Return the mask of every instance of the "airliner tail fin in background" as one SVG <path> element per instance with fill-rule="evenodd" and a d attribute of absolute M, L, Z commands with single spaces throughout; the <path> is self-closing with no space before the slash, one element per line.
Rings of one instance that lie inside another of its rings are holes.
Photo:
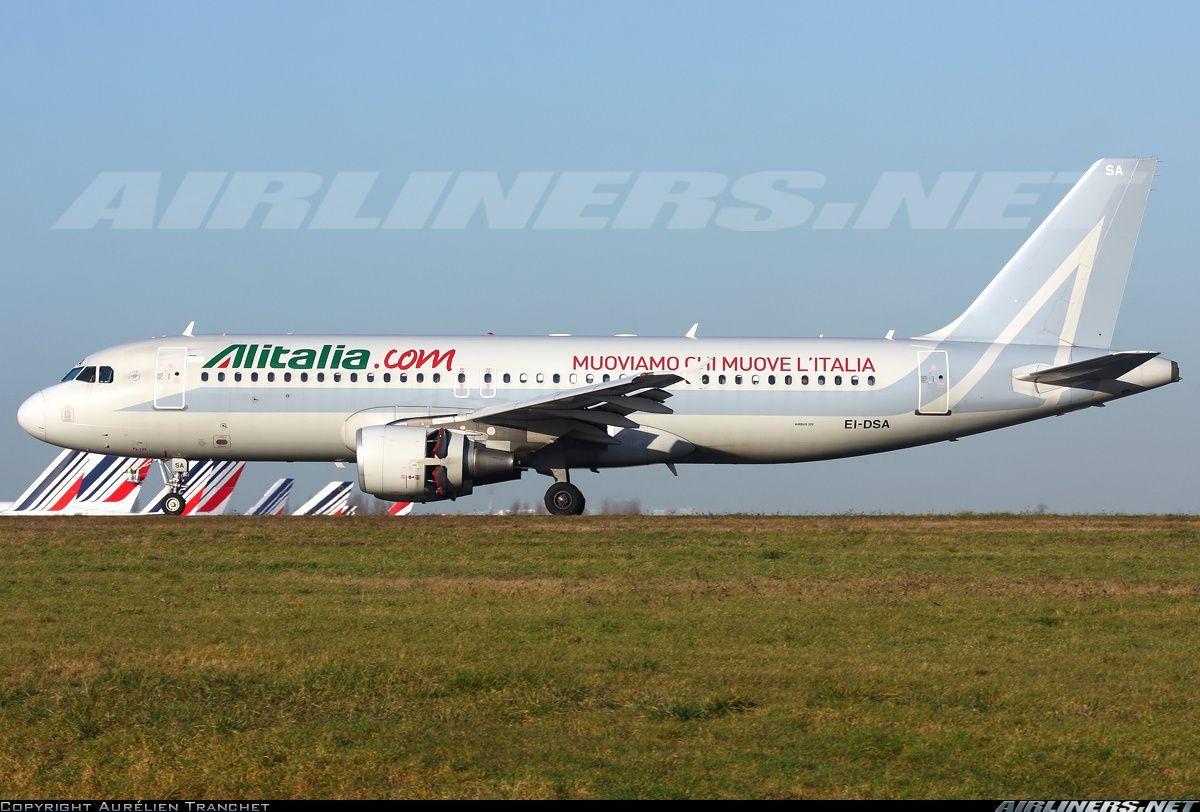
<path fill-rule="evenodd" d="M 68 450 L 63 450 L 5 512 L 12 514 L 114 514 L 131 513 L 151 460 L 130 458 Z"/>
<path fill-rule="evenodd" d="M 260 499 L 247 511 L 247 515 L 254 516 L 277 516 L 286 515 L 289 497 L 294 485 L 294 478 L 281 478 L 271 485 Z"/>
<path fill-rule="evenodd" d="M 75 501 L 71 507 L 81 512 L 125 514 L 132 513 L 135 502 L 153 462 L 147 458 L 130 458 L 94 455 L 100 459 L 83 478 Z"/>
<path fill-rule="evenodd" d="M 353 482 L 339 482 L 335 481 L 327 484 L 297 510 L 293 515 L 300 516 L 339 516 L 346 515 L 350 509 L 350 499 L 352 494 Z"/>
<path fill-rule="evenodd" d="M 1104 158 L 1094 163 L 966 311 L 947 327 L 918 338 L 931 339 L 1109 348 L 1157 162 L 1155 158 Z"/>

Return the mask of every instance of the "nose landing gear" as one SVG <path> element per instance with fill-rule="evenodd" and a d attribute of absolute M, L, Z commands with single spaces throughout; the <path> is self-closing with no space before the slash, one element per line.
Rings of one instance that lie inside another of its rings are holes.
<path fill-rule="evenodd" d="M 581 515 L 585 507 L 585 498 L 580 489 L 568 482 L 557 482 L 550 486 L 545 495 L 545 505 L 549 513 L 553 515 Z"/>
<path fill-rule="evenodd" d="M 164 514 L 175 516 L 181 515 L 185 511 L 186 503 L 181 491 L 187 479 L 190 468 L 190 461 L 180 458 L 174 458 L 168 461 L 163 459 L 159 461 L 165 483 L 170 491 L 163 499 L 161 507 Z"/>

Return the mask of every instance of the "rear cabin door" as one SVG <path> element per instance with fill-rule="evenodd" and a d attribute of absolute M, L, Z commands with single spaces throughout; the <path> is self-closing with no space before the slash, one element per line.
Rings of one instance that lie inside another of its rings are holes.
<path fill-rule="evenodd" d="M 160 347 L 157 351 L 153 395 L 153 407 L 159 410 L 181 410 L 185 408 L 187 347 Z"/>
<path fill-rule="evenodd" d="M 918 401 L 917 414 L 940 415 L 949 415 L 949 393 L 950 381 L 947 352 L 943 350 L 933 350 L 929 351 L 918 351 Z"/>

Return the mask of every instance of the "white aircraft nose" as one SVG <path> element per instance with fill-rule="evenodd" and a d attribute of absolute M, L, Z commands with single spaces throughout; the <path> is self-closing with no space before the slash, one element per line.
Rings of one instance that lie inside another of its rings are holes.
<path fill-rule="evenodd" d="M 24 401 L 19 408 L 17 414 L 17 421 L 21 428 L 37 439 L 45 441 L 46 433 L 46 406 L 44 394 L 38 392 Z"/>

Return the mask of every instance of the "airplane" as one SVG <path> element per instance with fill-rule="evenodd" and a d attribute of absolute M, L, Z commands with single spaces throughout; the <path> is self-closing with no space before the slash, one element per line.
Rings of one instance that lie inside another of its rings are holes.
<path fill-rule="evenodd" d="M 298 516 L 332 516 L 353 515 L 354 511 L 349 504 L 352 493 L 353 482 L 347 481 L 333 481 L 324 486 L 297 510 L 293 515 Z"/>
<path fill-rule="evenodd" d="M 121 515 L 131 513 L 142 485 L 153 461 L 149 459 L 137 459 L 69 450 L 61 451 L 14 503 L 0 503 L 0 515 L 17 516 L 52 515 Z"/>
<path fill-rule="evenodd" d="M 37 439 L 72 449 L 173 460 L 173 488 L 181 488 L 189 456 L 231 460 L 326 461 L 355 464 L 360 490 L 389 501 L 430 502 L 468 496 L 476 486 L 515 480 L 530 470 L 553 478 L 544 500 L 551 514 L 581 514 L 586 498 L 570 480 L 570 470 L 665 465 L 788 463 L 856 456 L 951 440 L 1094 406 L 1179 381 L 1179 365 L 1150 350 L 1111 350 L 1113 332 L 1155 169 L 1154 158 L 1103 158 L 1092 166 L 962 314 L 937 330 L 907 339 L 817 339 L 700 338 L 695 325 L 681 338 L 604 337 L 193 335 L 193 322 L 182 335 L 120 345 L 89 354 L 62 381 L 31 396 L 19 407 L 18 423 Z"/>
<path fill-rule="evenodd" d="M 248 510 L 246 515 L 253 516 L 282 516 L 287 514 L 288 501 L 294 485 L 294 478 L 282 478 L 275 481 L 255 504 Z"/>
<path fill-rule="evenodd" d="M 414 506 L 413 502 L 395 502 L 390 505 L 386 511 L 386 515 L 397 516 L 405 516 L 411 514 Z"/>
<path fill-rule="evenodd" d="M 233 492 L 245 466 L 244 462 L 225 460 L 202 460 L 196 467 L 190 468 L 186 476 L 176 485 L 169 478 L 160 492 L 140 511 L 140 515 L 164 515 L 209 516 L 224 515 L 229 507 Z"/>

